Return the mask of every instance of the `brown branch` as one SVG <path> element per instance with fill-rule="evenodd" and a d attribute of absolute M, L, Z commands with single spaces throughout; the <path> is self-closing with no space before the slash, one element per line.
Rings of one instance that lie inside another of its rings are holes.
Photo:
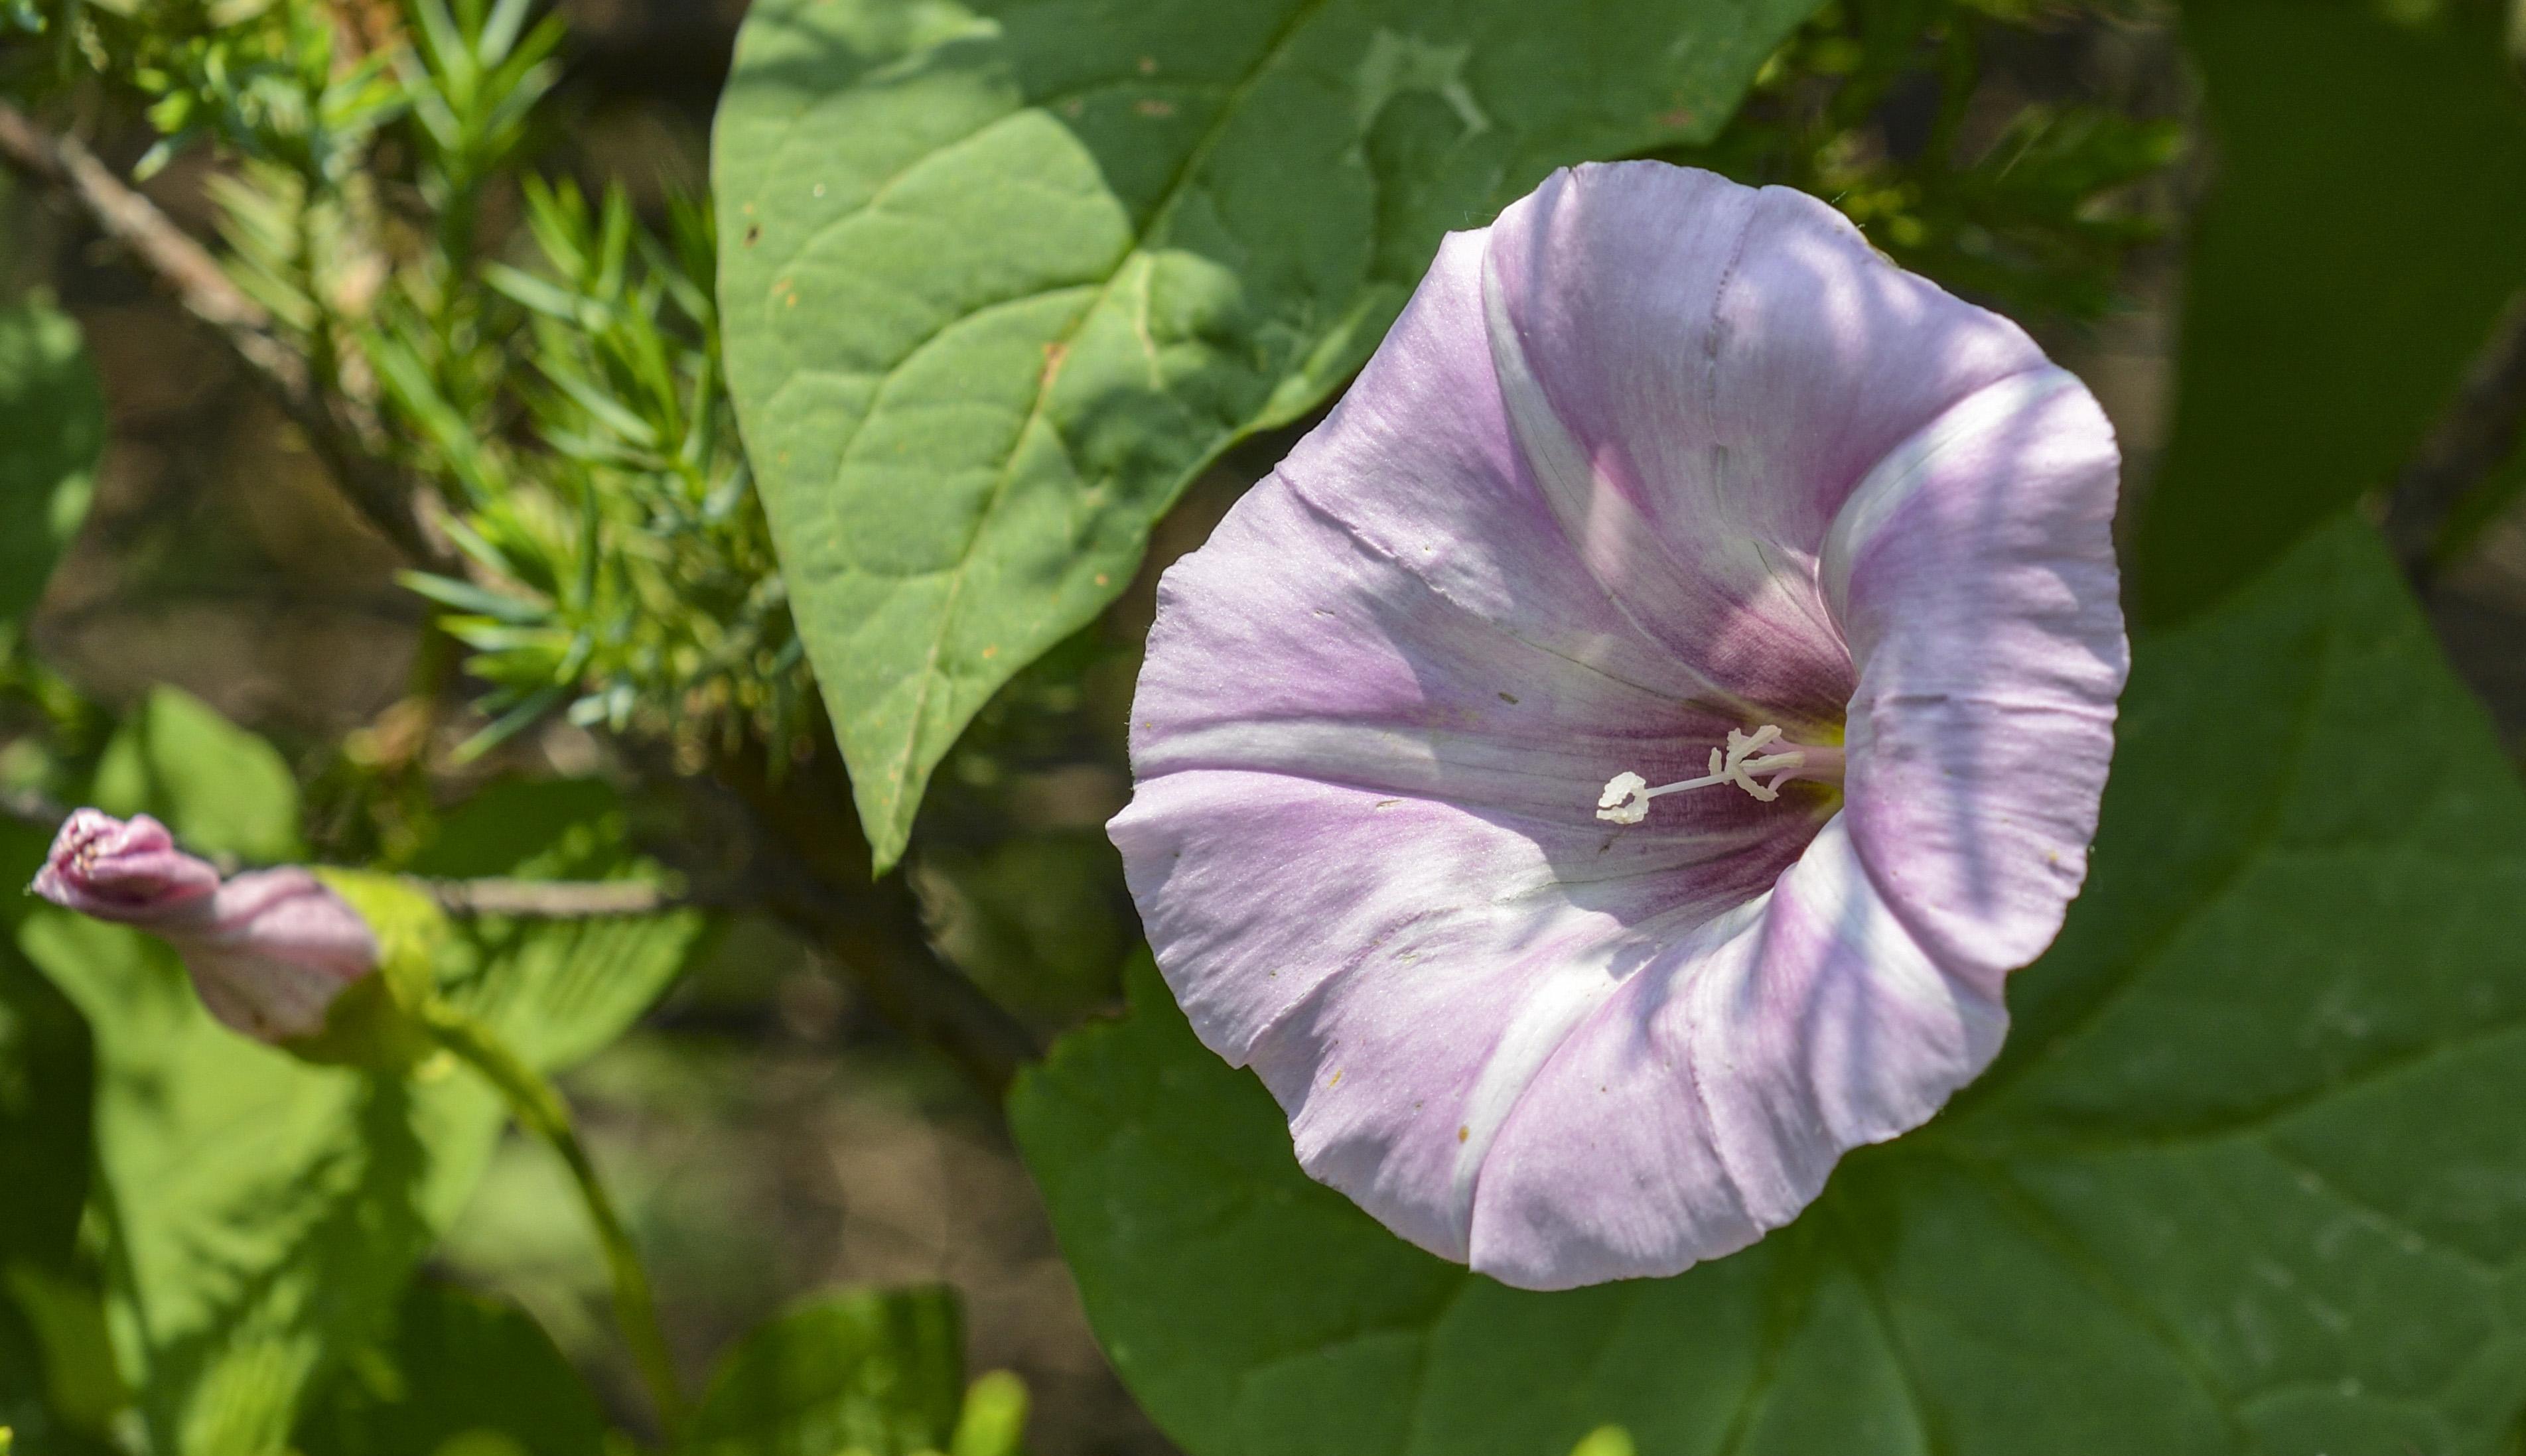
<path fill-rule="evenodd" d="M 873 1009 L 899 1031 L 941 1050 L 997 1106 L 1021 1070 L 1043 1055 L 1034 1034 L 934 948 L 917 899 L 902 874 L 872 880 L 868 854 L 829 737 L 821 740 L 826 751 L 771 777 L 760 758 L 724 759 L 709 777 L 677 776 L 661 761 L 639 765 L 652 782 L 675 778 L 722 819 L 733 817 L 749 878 L 762 906 L 831 957 Z M 625 744 L 636 761 L 641 750 Z"/>
<path fill-rule="evenodd" d="M 896 1029 L 944 1052 L 996 1105 L 1004 1099 L 1019 1071 L 1043 1054 L 1031 1031 L 935 952 L 907 884 L 899 876 L 854 894 L 835 889 L 782 846 L 769 846 L 763 860 L 767 908 L 834 958 L 875 1010 Z"/>
<path fill-rule="evenodd" d="M 211 253 L 176 225 L 149 199 L 121 179 L 75 137 L 50 132 L 15 107 L 0 101 L 0 161 L 71 199 L 99 230 L 122 248 L 197 321 L 211 329 L 277 401 L 363 517 L 415 564 L 445 574 L 459 574 L 458 559 L 423 522 L 410 481 L 390 463 L 386 426 L 365 403 L 322 386 L 299 352 L 276 332 L 269 311 L 237 287 Z"/>
<path fill-rule="evenodd" d="M 2411 582 L 2425 590 L 2432 584 L 2438 565 L 2437 550 L 2450 516 L 2468 494 L 2513 454 L 2526 417 L 2526 292 L 2512 300 L 2468 369 L 2454 400 L 2435 424 L 2388 497 L 2382 526 L 2390 546 Z"/>

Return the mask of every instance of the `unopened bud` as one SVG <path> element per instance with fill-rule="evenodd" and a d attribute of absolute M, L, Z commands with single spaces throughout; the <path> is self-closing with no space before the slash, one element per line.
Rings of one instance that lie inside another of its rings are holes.
<path fill-rule="evenodd" d="M 31 887 L 33 892 L 55 903 L 101 920 L 151 928 L 199 920 L 208 912 L 204 902 L 220 887 L 220 876 L 212 865 L 177 848 L 164 825 L 144 814 L 125 823 L 94 809 L 81 808 L 66 821 Z"/>
<path fill-rule="evenodd" d="M 304 1041 L 324 1033 L 337 997 L 378 970 L 381 949 L 363 916 L 310 871 L 294 867 L 244 873 L 222 882 L 214 866 L 177 848 L 165 828 L 145 815 L 126 824 L 92 809 L 81 809 L 65 825 L 31 889 L 48 900 L 94 918 L 145 928 L 177 949 L 205 1006 L 223 1025 L 271 1044 Z"/>

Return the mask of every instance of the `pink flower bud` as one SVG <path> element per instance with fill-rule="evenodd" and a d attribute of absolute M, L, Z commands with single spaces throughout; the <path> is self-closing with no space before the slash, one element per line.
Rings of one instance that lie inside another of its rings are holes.
<path fill-rule="evenodd" d="M 273 1044 L 310 1037 L 322 1032 L 336 995 L 377 969 L 381 949 L 363 917 L 308 870 L 292 867 L 240 874 L 223 883 L 213 866 L 177 848 L 165 827 L 144 815 L 126 824 L 93 809 L 81 809 L 65 825 L 31 889 L 55 903 L 101 920 L 146 928 L 178 950 L 205 1005 L 220 1022 L 242 1033 Z"/>
<path fill-rule="evenodd" d="M 205 902 L 219 887 L 220 876 L 213 866 L 177 848 L 168 829 L 145 814 L 125 823 L 95 809 L 81 808 L 64 824 L 32 887 L 33 892 L 55 903 L 101 920 L 149 928 L 200 919 L 208 912 Z"/>

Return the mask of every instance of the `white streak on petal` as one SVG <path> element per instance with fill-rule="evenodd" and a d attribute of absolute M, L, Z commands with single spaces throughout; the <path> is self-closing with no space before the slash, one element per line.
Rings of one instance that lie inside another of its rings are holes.
<path fill-rule="evenodd" d="M 1996 986 L 1943 971 L 1888 910 L 1838 819 L 1766 897 L 1722 920 L 1712 940 L 1688 937 L 1569 1036 L 1496 1136 L 1483 1172 L 1470 1243 L 1471 1265 L 1518 1287 L 1560 1288 L 1617 1279 L 1663 1276 L 1732 1252 L 1792 1220 L 1812 1200 L 1843 1152 L 1918 1128 L 1996 1054 L 2006 1024 Z"/>
<path fill-rule="evenodd" d="M 2085 387 L 2077 377 L 2059 367 L 2048 366 L 1999 380 L 1972 394 L 1894 448 L 1863 479 L 1834 520 L 1821 557 L 1819 577 L 1837 619 L 1847 618 L 1850 569 L 1854 558 L 1933 477 L 1936 467 L 1956 452 L 1972 448 L 1995 430 L 2026 418 L 2055 395 Z"/>
<path fill-rule="evenodd" d="M 1477 1177 L 1499 1129 L 1540 1071 L 1575 1027 L 1610 1000 L 1621 983 L 1621 972 L 1615 967 L 1616 946 L 1599 944 L 1542 972 L 1506 1017 L 1504 1029 L 1458 1114 L 1465 1133 L 1459 1144 L 1453 1179 L 1456 1200 L 1470 1222 Z"/>

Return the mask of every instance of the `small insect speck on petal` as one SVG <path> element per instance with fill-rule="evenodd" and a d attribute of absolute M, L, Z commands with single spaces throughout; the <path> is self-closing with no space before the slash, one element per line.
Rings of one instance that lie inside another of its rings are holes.
<path fill-rule="evenodd" d="M 1456 1136 L 1460 1143 L 1466 1142 L 1469 1138 L 1470 1132 L 1469 1127 L 1460 1125 Z"/>
<path fill-rule="evenodd" d="M 1338 1085 L 1342 1079 L 1343 1073 L 1341 1070 L 1337 1070 L 1330 1079 L 1327 1084 L 1329 1087 Z"/>
<path fill-rule="evenodd" d="M 1510 705 L 1516 705 L 1521 701 L 1515 695 L 1505 691 L 1500 691 L 1495 695 L 1502 701 Z"/>

